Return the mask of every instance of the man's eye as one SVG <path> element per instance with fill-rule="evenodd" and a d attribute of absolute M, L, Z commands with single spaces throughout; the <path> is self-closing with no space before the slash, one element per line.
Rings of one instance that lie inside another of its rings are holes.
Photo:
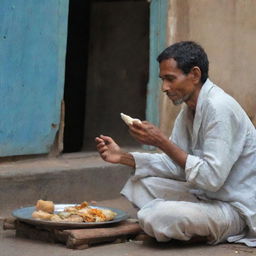
<path fill-rule="evenodd" d="M 172 77 L 167 77 L 166 80 L 170 81 L 168 82 L 173 82 L 174 80 L 174 78 Z"/>
<path fill-rule="evenodd" d="M 162 81 L 163 82 L 165 81 L 172 82 L 176 79 L 173 77 L 160 77 L 160 78 Z"/>

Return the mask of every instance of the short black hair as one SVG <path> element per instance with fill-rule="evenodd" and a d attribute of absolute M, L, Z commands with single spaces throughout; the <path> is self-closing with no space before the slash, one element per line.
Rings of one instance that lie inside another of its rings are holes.
<path fill-rule="evenodd" d="M 203 48 L 198 44 L 192 41 L 182 41 L 172 45 L 167 48 L 158 56 L 157 60 L 159 63 L 165 60 L 173 58 L 177 63 L 177 67 L 182 70 L 184 74 L 188 74 L 194 66 L 198 66 L 200 68 L 201 72 L 201 80 L 202 84 L 207 80 L 208 76 L 209 63 L 207 55 Z"/>

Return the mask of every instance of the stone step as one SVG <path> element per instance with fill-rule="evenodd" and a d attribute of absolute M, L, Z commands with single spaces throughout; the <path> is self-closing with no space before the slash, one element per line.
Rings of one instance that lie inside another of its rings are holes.
<path fill-rule="evenodd" d="M 133 169 L 127 166 L 110 164 L 103 161 L 98 155 L 94 154 L 79 153 L 77 154 L 65 154 L 57 158 L 41 158 L 12 162 L 0 163 L 0 217 L 10 216 L 13 209 L 35 205 L 37 199 L 50 200 L 56 203 L 79 203 L 83 201 L 97 201 L 110 199 L 120 197 L 120 191 L 131 174 Z"/>

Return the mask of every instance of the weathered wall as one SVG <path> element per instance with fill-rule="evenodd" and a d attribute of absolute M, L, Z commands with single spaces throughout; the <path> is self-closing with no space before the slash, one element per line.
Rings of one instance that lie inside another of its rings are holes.
<path fill-rule="evenodd" d="M 255 17 L 256 9 L 256 0 L 192 0 L 170 0 L 169 8 L 167 34 L 168 45 L 181 40 L 193 40 L 201 44 L 205 49 L 208 54 L 210 65 L 210 70 L 209 74 L 212 81 L 217 84 L 236 99 L 244 108 L 252 120 L 256 123 L 256 100 L 255 102 L 256 94 L 255 63 L 256 49 L 255 45 L 256 37 L 255 31 L 256 27 L 256 21 Z M 161 128 L 168 134 L 169 134 L 176 116 L 179 108 L 173 106 L 163 95 L 161 107 Z"/>

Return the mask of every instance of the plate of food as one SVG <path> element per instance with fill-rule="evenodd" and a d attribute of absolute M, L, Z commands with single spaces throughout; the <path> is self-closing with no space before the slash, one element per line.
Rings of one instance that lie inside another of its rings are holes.
<path fill-rule="evenodd" d="M 51 226 L 61 228 L 87 228 L 100 226 L 107 225 L 120 222 L 125 220 L 129 217 L 127 213 L 119 209 L 114 208 L 110 207 L 92 206 L 85 202 L 78 204 L 55 204 L 51 201 L 38 200 L 35 206 L 27 207 L 14 210 L 11 214 L 17 219 L 30 224 L 37 225 Z"/>

